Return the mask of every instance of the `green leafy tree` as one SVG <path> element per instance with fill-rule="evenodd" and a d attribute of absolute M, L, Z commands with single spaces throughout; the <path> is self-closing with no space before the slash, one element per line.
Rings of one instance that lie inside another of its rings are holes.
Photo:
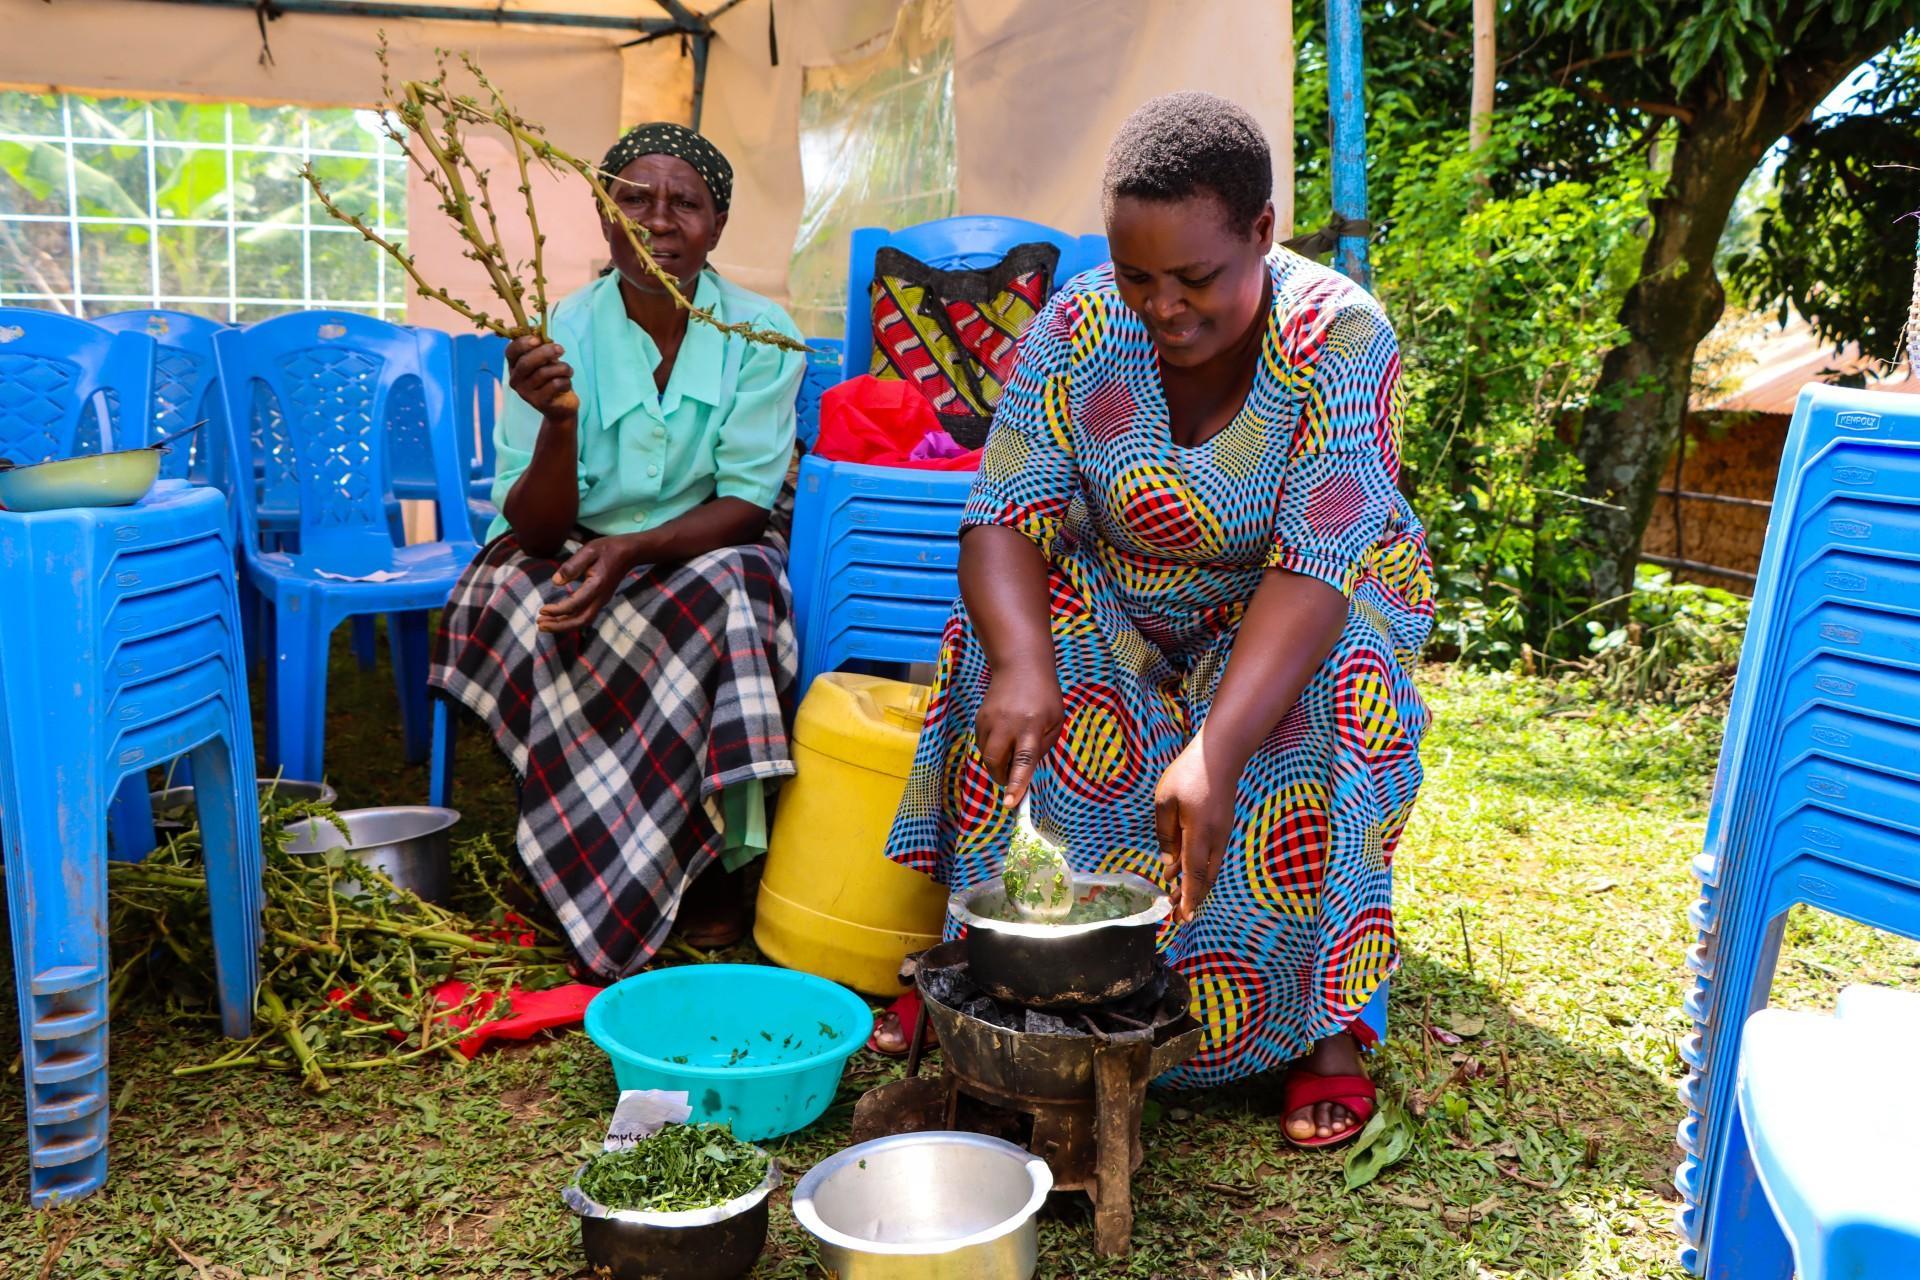
<path fill-rule="evenodd" d="M 1842 111 L 1803 124 L 1791 131 L 1768 207 L 1755 218 L 1752 242 L 1729 256 L 1728 274 L 1752 306 L 1797 309 L 1823 338 L 1837 345 L 1857 341 L 1865 354 L 1890 362 L 1898 356 L 1912 296 L 1908 270 L 1920 200 L 1920 36 L 1910 35 Z"/>
<path fill-rule="evenodd" d="M 1479 180 L 1533 147 L 1561 104 L 1547 94 L 1526 110 L 1497 116 L 1491 143 L 1476 155 L 1463 128 L 1439 139 L 1406 143 L 1386 219 L 1391 231 L 1377 249 L 1376 284 L 1402 338 L 1408 398 L 1403 454 L 1440 577 L 1438 636 L 1463 656 L 1500 661 L 1557 639 L 1563 649 L 1585 645 L 1585 633 L 1556 627 L 1577 612 L 1584 584 L 1580 563 L 1556 552 L 1578 531 L 1575 429 L 1605 350 L 1620 338 L 1619 307 L 1640 252 L 1655 177 L 1644 163 L 1622 163 L 1590 180 L 1570 178 L 1486 195 Z"/>
<path fill-rule="evenodd" d="M 1440 189 L 1424 171 L 1465 148 L 1472 0 L 1394 0 L 1365 8 L 1370 189 L 1381 292 L 1394 294 L 1412 378 L 1409 421 L 1438 431 L 1444 451 L 1410 428 L 1405 481 L 1435 530 L 1436 555 L 1469 606 L 1487 608 L 1488 648 L 1506 648 L 1505 611 L 1524 608 L 1531 642 L 1574 638 L 1560 624 L 1594 602 L 1623 603 L 1664 462 L 1677 444 L 1699 344 L 1725 306 L 1714 255 L 1720 248 L 1748 305 L 1805 305 L 1831 341 L 1858 340 L 1880 355 L 1911 272 L 1912 235 L 1893 220 L 1920 205 L 1912 171 L 1883 167 L 1912 148 L 1916 87 L 1903 41 L 1920 12 L 1919 0 L 1503 0 L 1496 118 L 1526 122 L 1502 131 L 1479 171 L 1493 200 L 1512 202 L 1571 183 L 1617 192 L 1629 175 L 1651 173 L 1655 183 L 1632 226 L 1602 218 L 1581 234 L 1617 231 L 1602 289 L 1580 310 L 1542 308 L 1534 328 L 1515 328 L 1493 280 L 1470 299 L 1459 292 L 1465 277 L 1431 281 L 1402 272 L 1450 257 L 1439 241 L 1474 235 L 1464 217 L 1418 217 L 1423 207 L 1466 210 L 1467 192 Z M 1310 22 L 1300 28 L 1299 224 L 1311 228 L 1328 206 L 1323 32 Z M 1585 383 L 1554 417 L 1517 421 L 1502 370 L 1578 352 Z M 1847 118 L 1807 123 L 1814 108 L 1869 59 L 1881 73 Z M 1447 292 L 1458 306 L 1494 309 L 1476 326 L 1408 322 L 1428 292 Z M 1477 515 L 1472 505 L 1524 482 L 1535 506 L 1523 529 Z M 1755 210 L 1748 178 L 1782 137 L 1790 139 L 1778 189 Z M 1722 238 L 1735 208 L 1751 216 L 1730 253 Z M 1540 230 L 1509 222 L 1498 233 L 1536 244 Z M 1518 269 L 1486 241 L 1489 274 Z M 1531 577 L 1513 559 L 1530 540 Z M 1584 280 L 1582 247 L 1566 278 Z M 1596 313 L 1612 321 L 1602 333 L 1589 325 Z M 1539 447 L 1513 447 L 1530 434 Z"/>
<path fill-rule="evenodd" d="M 1581 424 L 1579 450 L 1585 496 L 1579 541 L 1590 554 L 1591 593 L 1596 600 L 1618 599 L 1630 586 L 1661 470 L 1678 441 L 1691 383 L 1695 349 L 1722 313 L 1726 294 L 1715 270 L 1715 252 L 1743 185 L 1770 147 L 1807 121 L 1815 107 L 1859 67 L 1901 38 L 1920 18 L 1920 0 L 1699 0 L 1685 6 L 1649 0 L 1519 0 L 1509 11 L 1538 41 L 1527 56 L 1535 76 L 1558 64 L 1567 87 L 1618 114 L 1621 133 L 1656 125 L 1667 160 L 1664 189 L 1651 206 L 1649 231 L 1636 278 L 1622 301 L 1623 337 L 1606 352 Z"/>

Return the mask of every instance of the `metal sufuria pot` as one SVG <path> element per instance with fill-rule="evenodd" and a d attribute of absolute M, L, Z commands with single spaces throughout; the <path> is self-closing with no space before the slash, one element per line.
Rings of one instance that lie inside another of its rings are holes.
<path fill-rule="evenodd" d="M 1023 1006 L 1050 1009 L 1090 1008 L 1128 997 L 1145 987 L 1156 969 L 1158 933 L 1173 909 L 1167 895 L 1145 878 L 1127 872 L 1075 875 L 1079 896 L 1116 891 L 1130 892 L 1146 905 L 1131 914 L 1113 919 L 1074 924 L 1051 924 L 996 919 L 1005 906 L 1005 887 L 998 877 L 951 896 L 949 914 L 965 931 L 965 949 L 972 980 L 995 998 Z"/>
<path fill-rule="evenodd" d="M 303 819 L 287 827 L 289 854 L 314 855 L 342 848 L 358 861 L 382 872 L 400 889 L 412 892 L 425 901 L 438 904 L 446 902 L 451 890 L 449 831 L 461 818 L 457 810 L 426 806 L 394 806 L 339 811 L 338 816 L 350 833 L 345 839 L 333 824 L 318 818 Z M 356 885 L 341 885 L 348 892 L 358 890 Z"/>
<path fill-rule="evenodd" d="M 764 1248 L 769 1228 L 769 1195 L 782 1179 L 778 1163 L 770 1160 L 767 1174 L 756 1189 L 723 1205 L 697 1210 L 672 1212 L 610 1211 L 589 1199 L 579 1188 L 577 1173 L 574 1182 L 563 1194 L 563 1200 L 580 1219 L 583 1249 L 589 1265 L 617 1280 L 736 1280 L 750 1272 Z"/>
<path fill-rule="evenodd" d="M 164 839 L 182 833 L 197 823 L 196 789 L 189 785 L 169 787 L 149 793 L 156 835 Z M 331 807 L 337 803 L 338 796 L 332 787 L 324 783 L 282 779 L 262 778 L 256 783 L 263 803 L 270 798 L 280 804 L 315 803 Z"/>
<path fill-rule="evenodd" d="M 816 1165 L 795 1187 L 792 1207 L 795 1218 L 819 1243 L 822 1264 L 837 1280 L 1031 1280 L 1037 1267 L 1037 1217 L 1054 1181 L 1044 1160 L 1019 1147 L 996 1138 L 964 1132 L 922 1132 L 878 1139 L 843 1150 Z"/>

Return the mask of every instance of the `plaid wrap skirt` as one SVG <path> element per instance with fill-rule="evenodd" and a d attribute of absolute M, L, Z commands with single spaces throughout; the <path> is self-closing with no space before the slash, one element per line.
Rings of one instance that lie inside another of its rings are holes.
<path fill-rule="evenodd" d="M 544 634 L 536 627 L 539 609 L 565 592 L 550 581 L 559 562 L 579 548 L 570 541 L 557 560 L 528 556 L 509 532 L 483 548 L 450 597 L 435 638 L 431 684 L 481 717 L 522 781 L 516 837 L 518 852 L 584 965 L 608 980 L 638 972 L 666 939 L 686 886 L 723 851 L 720 791 L 738 782 L 780 779 L 793 774 L 787 732 L 798 666 L 782 540 L 720 549 L 682 564 L 644 566 L 632 573 L 591 624 L 572 634 Z"/>

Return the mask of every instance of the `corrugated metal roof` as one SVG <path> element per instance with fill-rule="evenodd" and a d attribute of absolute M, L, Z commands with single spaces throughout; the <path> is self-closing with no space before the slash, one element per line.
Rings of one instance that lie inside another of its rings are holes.
<path fill-rule="evenodd" d="M 1863 356 L 1856 344 L 1849 344 L 1838 351 L 1817 337 L 1807 320 L 1792 312 L 1785 326 L 1769 325 L 1744 351 L 1750 363 L 1733 377 L 1732 386 L 1706 402 L 1694 402 L 1693 411 L 1730 411 L 1791 414 L 1800 389 L 1811 382 L 1826 382 L 1865 373 L 1868 387 L 1886 391 L 1920 394 L 1920 379 L 1913 376 L 1909 364 L 1889 369 L 1885 361 Z"/>

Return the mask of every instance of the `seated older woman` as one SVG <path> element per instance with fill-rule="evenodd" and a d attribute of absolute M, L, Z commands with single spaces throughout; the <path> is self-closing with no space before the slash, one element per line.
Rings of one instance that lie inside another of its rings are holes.
<path fill-rule="evenodd" d="M 436 643 L 432 682 L 481 717 L 523 780 L 516 840 L 520 856 L 584 967 L 608 979 L 634 972 L 650 958 L 676 922 L 695 945 L 720 945 L 740 937 L 745 914 L 734 874 L 764 848 L 763 784 L 792 773 L 782 715 L 795 679 L 795 648 L 782 572 L 784 545 L 768 525 L 790 473 L 802 355 L 692 318 L 642 265 L 622 229 L 602 219 L 613 269 L 554 307 L 547 342 L 525 336 L 508 346 L 510 401 L 497 432 L 498 470 L 493 493 L 502 515 L 448 605 Z M 648 232 L 650 253 L 695 304 L 721 321 L 798 337 L 790 319 L 773 303 L 725 281 L 706 263 L 728 221 L 732 168 L 707 140 L 675 124 L 648 124 L 626 134 L 601 162 L 621 211 Z"/>

